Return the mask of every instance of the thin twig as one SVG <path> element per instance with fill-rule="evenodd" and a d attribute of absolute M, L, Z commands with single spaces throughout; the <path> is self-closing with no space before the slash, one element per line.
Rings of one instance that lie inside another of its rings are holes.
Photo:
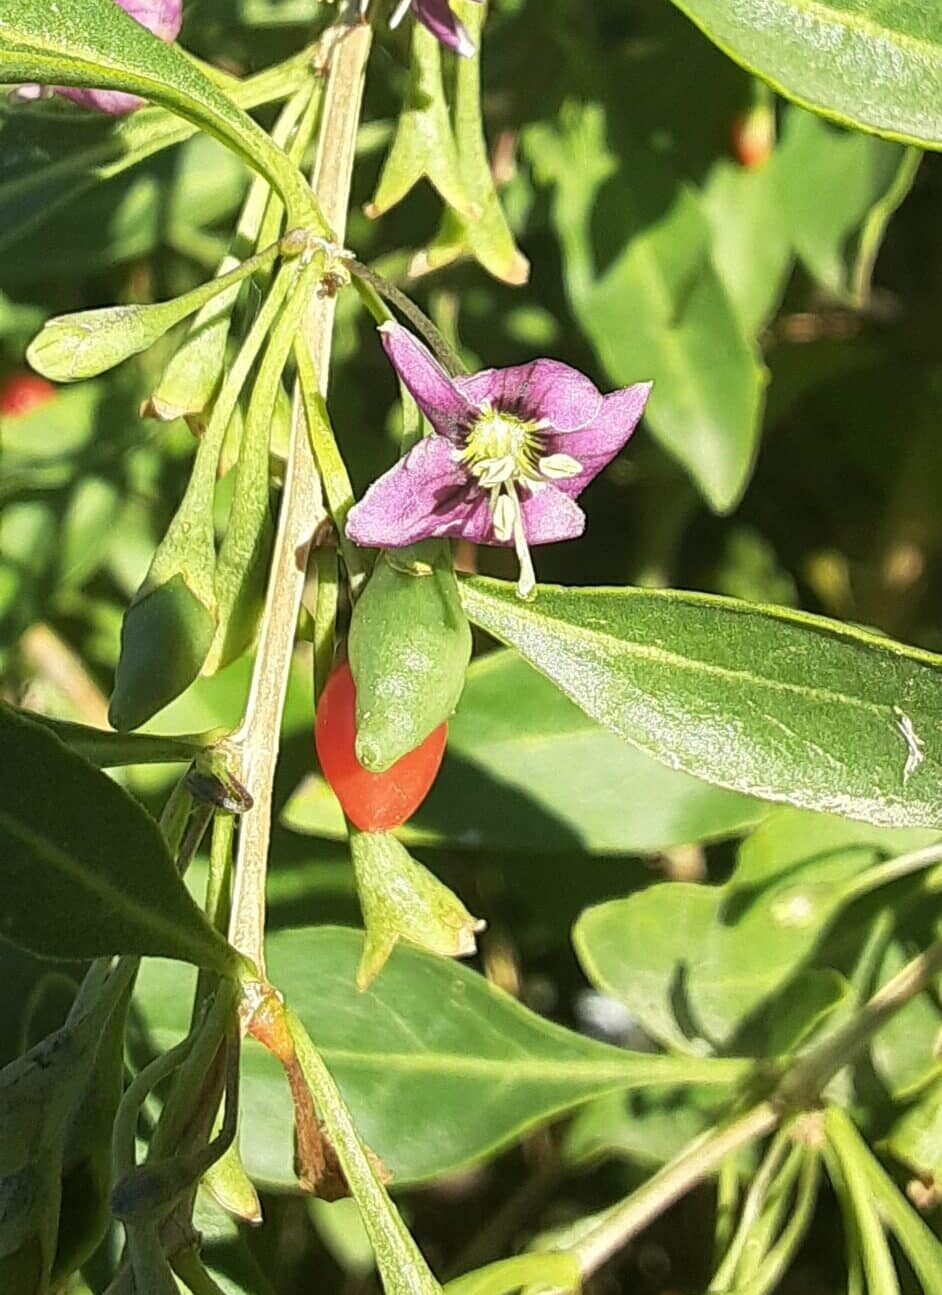
<path fill-rule="evenodd" d="M 272 810 L 272 791 L 285 695 L 312 536 L 325 515 L 320 485 L 308 440 L 302 404 L 295 392 L 291 440 L 267 597 L 243 724 L 231 740 L 236 775 L 252 794 L 255 807 L 241 820 L 235 863 L 229 941 L 264 973 L 265 888 Z M 346 218 L 364 75 L 371 34 L 368 26 L 359 23 L 339 27 L 331 49 L 331 64 L 323 111 L 323 122 L 312 182 L 326 220 L 342 240 Z M 303 330 L 322 392 L 326 394 L 335 303 L 330 296 L 313 299 Z"/>
<path fill-rule="evenodd" d="M 436 356 L 451 376 L 467 374 L 467 368 L 458 355 L 431 319 L 391 282 L 358 260 L 353 258 L 345 261 L 346 266 L 354 277 L 361 280 L 374 290 L 378 296 L 388 301 L 405 316 L 423 336 Z"/>
<path fill-rule="evenodd" d="M 727 1156 L 771 1132 L 778 1123 L 780 1112 L 772 1102 L 766 1101 L 759 1104 L 721 1130 L 695 1142 L 657 1173 L 640 1189 L 618 1204 L 584 1237 L 572 1248 L 584 1276 L 590 1275 L 621 1249 L 633 1237 L 668 1208 L 711 1175 Z"/>
<path fill-rule="evenodd" d="M 717 1169 L 725 1156 L 766 1135 L 799 1110 L 815 1104 L 830 1078 L 852 1061 L 889 1019 L 927 986 L 942 970 L 942 939 L 906 965 L 901 971 L 876 992 L 850 1021 L 807 1053 L 784 1075 L 771 1097 L 762 1101 L 721 1130 L 697 1139 L 635 1192 L 614 1206 L 590 1232 L 571 1248 L 585 1277 L 597 1270 L 643 1228 Z"/>

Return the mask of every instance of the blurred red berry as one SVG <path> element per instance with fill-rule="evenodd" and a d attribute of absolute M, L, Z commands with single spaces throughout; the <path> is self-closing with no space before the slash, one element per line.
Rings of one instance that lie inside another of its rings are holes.
<path fill-rule="evenodd" d="M 45 379 L 26 371 L 12 374 L 0 381 L 0 416 L 12 417 L 23 416 L 41 407 L 56 396 L 56 387 Z"/>
<path fill-rule="evenodd" d="M 355 754 L 355 686 L 349 665 L 345 663 L 331 673 L 318 704 L 314 732 L 316 749 L 322 771 L 348 818 L 362 831 L 375 832 L 391 829 L 406 821 L 424 800 L 436 776 L 443 757 L 447 735 L 447 724 L 440 725 L 417 747 L 381 773 L 368 772 L 358 761 Z"/>

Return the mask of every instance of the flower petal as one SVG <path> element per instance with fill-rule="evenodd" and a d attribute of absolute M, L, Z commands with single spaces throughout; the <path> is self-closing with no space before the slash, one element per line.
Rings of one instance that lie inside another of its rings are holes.
<path fill-rule="evenodd" d="M 553 482 L 559 490 L 572 497 L 577 496 L 620 451 L 633 433 L 644 411 L 652 384 L 646 381 L 604 396 L 599 414 L 590 425 L 578 431 L 560 435 L 545 433 L 545 450 L 547 455 L 563 453 L 577 460 L 582 466 L 578 474 Z"/>
<path fill-rule="evenodd" d="M 572 539 L 581 535 L 585 529 L 586 517 L 581 507 L 555 484 L 545 484 L 522 496 L 520 502 L 525 536 L 530 546 Z"/>
<path fill-rule="evenodd" d="M 378 330 L 386 353 L 401 379 L 437 432 L 455 442 L 463 440 L 463 429 L 478 412 L 425 346 L 406 329 L 398 324 L 390 321 L 381 325 Z"/>
<path fill-rule="evenodd" d="M 434 536 L 465 537 L 475 539 L 491 524 L 487 497 L 452 458 L 452 444 L 443 437 L 432 435 L 419 442 L 405 457 L 370 486 L 363 498 L 349 513 L 346 525 L 347 534 L 355 543 L 368 547 L 398 547 Z"/>
<path fill-rule="evenodd" d="M 120 91 L 75 88 L 69 87 L 57 87 L 57 92 L 82 107 L 91 110 L 115 116 L 127 115 L 144 106 L 146 101 L 136 95 Z"/>
<path fill-rule="evenodd" d="M 129 15 L 163 41 L 168 42 L 175 40 L 179 33 L 182 25 L 182 0 L 116 0 Z"/>
<path fill-rule="evenodd" d="M 472 57 L 476 51 L 474 44 L 467 30 L 452 11 L 447 0 L 412 0 L 412 6 L 415 16 L 442 44 L 465 57 Z"/>
<path fill-rule="evenodd" d="M 559 361 L 543 358 L 526 364 L 502 369 L 489 369 L 470 376 L 456 379 L 455 385 L 478 405 L 488 400 L 497 409 L 529 421 L 547 420 L 556 431 L 569 432 L 583 428 L 595 419 L 601 407 L 602 396 L 590 379 L 577 370 Z"/>

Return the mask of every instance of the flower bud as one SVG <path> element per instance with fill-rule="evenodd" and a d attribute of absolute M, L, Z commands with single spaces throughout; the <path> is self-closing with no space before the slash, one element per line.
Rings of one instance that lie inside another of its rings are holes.
<path fill-rule="evenodd" d="M 759 169 L 771 158 L 775 143 L 775 117 L 773 107 L 768 103 L 759 101 L 750 110 L 734 118 L 731 129 L 731 143 L 733 152 L 742 167 L 749 169 Z"/>
<path fill-rule="evenodd" d="M 118 731 L 128 731 L 138 727 L 181 693 L 198 675 L 212 643 L 217 622 L 212 608 L 198 596 L 182 572 L 177 572 L 167 582 L 150 589 L 144 588 L 125 613 L 121 635 L 121 646 L 114 688 L 109 707 L 109 721 Z"/>
<path fill-rule="evenodd" d="M 460 600 L 457 584 L 446 545 L 436 540 L 385 552 L 380 557 L 352 615 L 349 638 L 349 659 L 356 687 L 356 758 L 369 772 L 382 772 L 422 743 L 454 711 L 460 696 L 471 651 L 471 634 Z"/>
<path fill-rule="evenodd" d="M 262 1222 L 262 1212 L 258 1194 L 243 1164 L 237 1145 L 233 1143 L 221 1158 L 212 1165 L 204 1175 L 201 1184 L 227 1213 L 244 1222 L 255 1225 Z"/>
<path fill-rule="evenodd" d="M 454 893 L 423 866 L 413 859 L 397 839 L 388 833 L 367 833 L 350 829 L 351 852 L 366 932 L 364 948 L 356 979 L 357 989 L 365 990 L 382 969 L 400 939 L 442 957 L 467 957 L 476 952 L 475 935 L 486 923 L 473 917 Z"/>

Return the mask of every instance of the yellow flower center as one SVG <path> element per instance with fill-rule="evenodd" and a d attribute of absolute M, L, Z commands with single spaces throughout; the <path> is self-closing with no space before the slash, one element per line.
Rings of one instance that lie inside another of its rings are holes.
<path fill-rule="evenodd" d="M 543 424 L 523 420 L 485 405 L 468 431 L 465 449 L 457 456 L 484 488 L 498 487 L 504 483 L 523 479 L 540 480 L 538 464 L 543 444 L 540 434 Z"/>
<path fill-rule="evenodd" d="M 468 429 L 464 449 L 453 452 L 455 460 L 463 464 L 481 487 L 490 493 L 489 503 L 495 537 L 502 542 L 513 541 L 521 568 L 518 591 L 522 597 L 530 597 L 535 587 L 535 579 L 522 517 L 518 487 L 528 490 L 539 489 L 547 482 L 577 475 L 582 469 L 581 463 L 565 453 L 544 455 L 545 444 L 542 433 L 549 423 L 528 421 L 495 409 L 486 401 L 480 408 L 480 413 Z"/>

